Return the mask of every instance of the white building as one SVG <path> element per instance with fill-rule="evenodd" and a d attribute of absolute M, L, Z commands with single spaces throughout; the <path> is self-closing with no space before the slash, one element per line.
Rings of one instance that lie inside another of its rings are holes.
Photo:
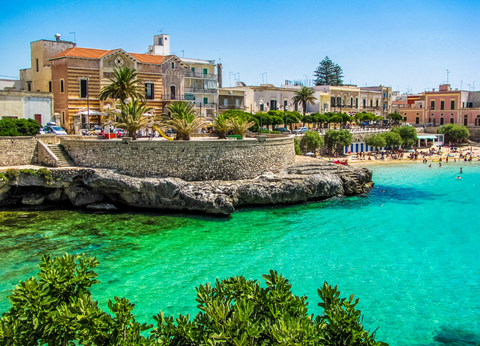
<path fill-rule="evenodd" d="M 53 94 L 46 92 L 31 92 L 12 90 L 4 91 L 6 90 L 0 90 L 0 118 L 7 117 L 17 119 L 32 119 L 36 120 L 41 124 L 45 126 L 47 122 L 52 121 L 53 111 Z"/>

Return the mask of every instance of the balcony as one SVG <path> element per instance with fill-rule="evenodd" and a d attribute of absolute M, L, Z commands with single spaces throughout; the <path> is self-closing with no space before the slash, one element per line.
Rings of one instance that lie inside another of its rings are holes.
<path fill-rule="evenodd" d="M 185 77 L 189 78 L 206 79 L 217 79 L 217 75 L 215 74 L 205 74 L 200 72 L 186 71 L 185 72 Z"/>
<path fill-rule="evenodd" d="M 231 110 L 229 109 L 238 110 L 244 110 L 247 108 L 244 106 L 228 105 L 219 105 L 218 109 L 227 109 Z"/>
<path fill-rule="evenodd" d="M 193 108 L 210 109 L 216 109 L 218 106 L 218 104 L 214 103 L 210 103 L 206 104 L 201 102 L 189 102 L 189 104 L 191 104 L 195 107 Z"/>
<path fill-rule="evenodd" d="M 189 88 L 185 87 L 184 90 L 185 93 L 189 93 L 208 94 L 217 94 L 218 90 L 219 89 L 214 89 L 196 88 Z"/>

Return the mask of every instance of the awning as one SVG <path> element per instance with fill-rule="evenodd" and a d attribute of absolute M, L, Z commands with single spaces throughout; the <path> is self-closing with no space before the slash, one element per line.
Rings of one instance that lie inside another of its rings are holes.
<path fill-rule="evenodd" d="M 437 139 L 437 137 L 433 134 L 423 135 L 417 134 L 417 138 L 420 139 Z"/>

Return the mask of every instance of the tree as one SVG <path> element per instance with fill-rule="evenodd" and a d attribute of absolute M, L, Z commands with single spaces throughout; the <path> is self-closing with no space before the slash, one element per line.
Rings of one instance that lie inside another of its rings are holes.
<path fill-rule="evenodd" d="M 127 67 L 117 69 L 116 67 L 113 71 L 113 76 L 115 77 L 110 79 L 111 83 L 107 86 L 103 87 L 100 94 L 100 100 L 106 100 L 107 98 L 111 98 L 115 100 L 120 100 L 123 104 L 127 98 L 135 99 L 144 100 L 145 89 L 141 85 L 141 81 L 137 79 L 138 74 L 135 69 Z"/>
<path fill-rule="evenodd" d="M 294 92 L 294 96 L 292 99 L 294 104 L 297 105 L 301 103 L 303 107 L 303 116 L 305 116 L 307 105 L 308 104 L 314 105 L 317 99 L 314 95 L 315 92 L 313 88 L 309 88 L 305 86 L 304 85 L 301 89 L 297 90 Z"/>
<path fill-rule="evenodd" d="M 316 150 L 324 145 L 324 141 L 323 137 L 320 136 L 318 132 L 314 131 L 309 131 L 305 132 L 301 140 L 300 145 L 301 147 L 306 148 L 307 151 L 311 152 L 315 152 Z"/>
<path fill-rule="evenodd" d="M 146 116 L 144 115 L 153 109 L 146 107 L 146 102 L 133 99 L 127 104 L 121 102 L 118 106 L 118 110 L 121 112 L 112 112 L 106 117 L 106 121 L 103 126 L 112 126 L 126 130 L 129 136 L 134 140 L 136 140 L 138 130 L 160 122 L 160 120 L 154 117 Z"/>
<path fill-rule="evenodd" d="M 245 113 L 247 114 L 236 116 L 238 117 L 232 117 L 228 120 L 229 124 L 232 129 L 234 134 L 240 135 L 244 137 L 249 128 L 253 126 L 255 123 L 255 121 L 252 121 L 249 113 Z"/>
<path fill-rule="evenodd" d="M 387 118 L 391 119 L 394 123 L 398 126 L 398 125 L 403 119 L 403 118 L 400 114 L 396 113 L 391 113 L 387 115 Z"/>
<path fill-rule="evenodd" d="M 230 119 L 229 115 L 224 113 L 220 114 L 217 113 L 215 118 L 213 120 L 212 126 L 219 134 L 219 139 L 224 139 L 228 138 L 226 136 L 227 132 L 231 129 L 231 125 L 229 119 Z"/>
<path fill-rule="evenodd" d="M 333 62 L 327 55 L 320 63 L 316 70 L 314 72 L 314 76 L 316 77 L 315 81 L 315 85 L 329 85 L 336 86 L 343 85 L 343 71 L 341 67 Z"/>
<path fill-rule="evenodd" d="M 325 144 L 329 147 L 327 148 L 333 149 L 337 153 L 338 149 L 342 147 L 351 145 L 352 143 L 353 136 L 352 135 L 349 131 L 345 129 L 340 129 L 342 130 L 330 130 L 326 131 L 324 141 L 325 139 Z"/>
<path fill-rule="evenodd" d="M 343 123 L 343 117 L 339 114 L 334 114 L 334 115 L 330 117 L 329 122 L 330 123 L 336 124 L 340 124 Z"/>
<path fill-rule="evenodd" d="M 301 155 L 301 150 L 298 139 L 296 138 L 294 138 L 294 146 L 296 155 Z"/>
<path fill-rule="evenodd" d="M 385 137 L 381 134 L 374 134 L 376 135 L 371 135 L 366 137 L 365 140 L 365 144 L 369 146 L 377 148 L 381 148 L 386 147 L 387 144 L 386 141 Z"/>
<path fill-rule="evenodd" d="M 399 133 L 391 131 L 383 133 L 380 135 L 385 139 L 386 143 L 386 146 L 391 147 L 400 146 L 404 143 L 403 142 L 402 138 Z"/>
<path fill-rule="evenodd" d="M 42 256 L 38 278 L 27 279 L 19 284 L 9 297 L 12 308 L 0 317 L 0 345 L 56 345 L 60 346 L 85 345 L 119 346 L 136 345 L 143 346 L 166 345 L 214 345 L 237 346 L 259 345 L 272 346 L 277 345 L 334 346 L 339 345 L 376 346 L 387 345 L 375 340 L 375 332 L 366 331 L 362 325 L 363 317 L 357 307 L 359 299 L 354 300 L 353 294 L 348 298 L 342 298 L 337 286 L 333 287 L 326 282 L 318 291 L 319 305 L 323 310 L 322 315 L 315 316 L 308 313 L 308 297 L 293 295 L 291 283 L 282 275 L 272 270 L 263 277 L 265 284 L 239 276 L 218 280 L 212 285 L 208 284 L 196 287 L 199 312 L 194 319 L 181 315 L 176 319 L 161 312 L 153 317 L 157 327 L 137 322 L 133 313 L 134 305 L 124 298 L 116 297 L 108 302 L 109 314 L 100 309 L 90 290 L 92 286 L 100 283 L 94 270 L 99 264 L 95 257 L 68 255 L 60 257 Z"/>
<path fill-rule="evenodd" d="M 186 102 L 176 101 L 167 106 L 167 110 L 171 113 L 163 123 L 163 126 L 173 128 L 177 133 L 177 139 L 190 140 L 190 135 L 195 132 L 202 128 L 206 124 L 205 117 L 196 114 L 196 113 L 193 109 L 193 105 Z"/>
<path fill-rule="evenodd" d="M 451 124 L 447 124 L 442 126 L 438 129 L 437 133 L 446 135 L 445 136 L 445 141 L 450 141 L 454 142 L 458 141 L 462 142 L 469 138 L 470 134 L 468 129 L 464 126 L 463 125 Z"/>
<path fill-rule="evenodd" d="M 407 148 L 408 148 L 412 147 L 415 143 L 417 139 L 417 135 L 415 127 L 411 126 L 403 126 L 401 127 L 397 127 L 392 129 L 392 132 L 396 132 L 397 133 L 401 136 L 402 140 L 402 144 Z"/>

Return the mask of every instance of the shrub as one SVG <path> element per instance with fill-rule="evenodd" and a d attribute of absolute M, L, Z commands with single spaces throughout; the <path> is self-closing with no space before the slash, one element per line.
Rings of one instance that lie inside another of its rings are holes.
<path fill-rule="evenodd" d="M 296 155 L 301 155 L 301 148 L 300 148 L 298 139 L 294 138 L 294 142 L 295 152 Z"/>
<path fill-rule="evenodd" d="M 307 151 L 316 151 L 316 150 L 324 145 L 324 141 L 323 137 L 320 136 L 318 132 L 314 131 L 308 131 L 306 132 L 305 132 L 301 140 L 300 145 L 301 147 L 306 148 Z"/>
<path fill-rule="evenodd" d="M 19 170 L 17 169 L 7 169 L 4 175 L 8 181 L 14 181 L 18 178 L 19 174 Z"/>
<path fill-rule="evenodd" d="M 467 139 L 470 135 L 469 131 L 466 127 L 462 125 L 452 124 L 447 124 L 440 127 L 437 132 L 440 134 L 444 134 L 445 136 L 445 141 L 451 141 L 456 142 L 457 140 L 461 142 L 462 142 Z"/>
<path fill-rule="evenodd" d="M 92 296 L 91 287 L 99 282 L 94 270 L 99 264 L 95 257 L 65 254 L 61 257 L 41 256 L 40 273 L 19 283 L 10 296 L 11 309 L 0 317 L 0 345 L 160 345 L 215 345 L 236 346 L 259 345 L 270 346 L 279 345 L 332 346 L 341 345 L 374 346 L 387 345 L 375 340 L 375 334 L 365 330 L 362 325 L 363 318 L 360 311 L 356 309 L 359 299 L 354 300 L 353 294 L 348 298 L 340 298 L 340 291 L 326 282 L 318 292 L 323 315 L 308 315 L 307 297 L 294 295 L 291 290 L 292 286 L 286 278 L 274 271 L 262 276 L 265 281 L 265 288 L 256 280 L 248 280 L 240 276 L 216 281 L 214 285 L 206 284 L 196 288 L 199 312 L 194 319 L 181 315 L 176 320 L 171 316 L 166 316 L 161 312 L 153 317 L 157 325 L 154 329 L 149 325 L 137 322 L 133 313 L 134 305 L 125 298 L 116 297 L 108 302 L 109 313 L 102 310 Z M 150 337 L 144 335 L 150 329 Z"/>
<path fill-rule="evenodd" d="M 0 120 L 0 136 L 34 136 L 38 134 L 39 130 L 42 126 L 36 121 L 32 119 L 18 119 L 4 118 Z"/>

